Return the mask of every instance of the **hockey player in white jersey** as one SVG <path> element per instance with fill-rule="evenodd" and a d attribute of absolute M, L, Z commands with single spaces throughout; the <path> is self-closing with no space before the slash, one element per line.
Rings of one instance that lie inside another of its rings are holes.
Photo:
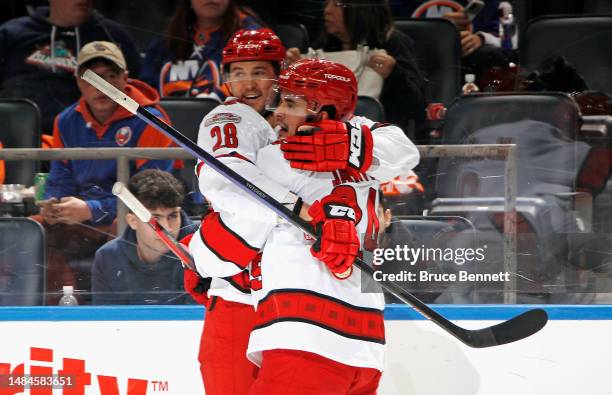
<path fill-rule="evenodd" d="M 195 274 L 185 271 L 185 286 L 195 299 L 205 304 L 207 309 L 198 358 L 207 395 L 247 395 L 257 372 L 257 367 L 246 359 L 245 354 L 249 335 L 255 319 L 250 290 L 250 281 L 248 271 L 243 269 L 257 256 L 256 252 L 237 239 L 222 226 L 219 211 L 211 213 L 205 217 L 196 239 L 205 240 L 213 251 L 219 254 L 219 259 L 227 259 L 238 262 L 239 267 L 232 263 L 231 270 L 214 271 L 210 289 L 205 296 L 198 292 L 199 280 Z M 254 153 L 272 138 L 272 130 L 260 113 L 265 112 L 265 103 L 285 58 L 285 49 L 280 40 L 270 29 L 240 30 L 229 40 L 223 52 L 224 79 L 230 94 L 235 96 L 206 116 L 202 123 L 198 143 L 238 171 L 250 174 L 251 163 L 245 168 L 242 158 L 254 160 Z M 234 205 L 235 199 L 225 193 L 226 189 L 225 180 L 219 178 L 201 162 L 197 167 L 201 184 L 207 186 L 201 190 L 210 201 L 226 203 L 226 205 L 212 204 L 217 211 Z M 226 211 L 226 221 L 231 222 L 231 213 Z M 245 138 L 245 129 L 249 138 Z M 205 269 L 202 274 L 207 276 Z"/>
<path fill-rule="evenodd" d="M 326 393 L 374 393 L 380 375 L 384 337 L 382 314 L 382 295 L 360 293 L 359 273 L 352 274 L 352 262 L 359 249 L 358 229 L 373 241 L 377 232 L 376 207 L 378 182 L 373 177 L 387 180 L 412 168 L 418 161 L 418 152 L 398 128 L 387 125 L 378 125 L 364 118 L 353 117 L 350 123 L 339 122 L 351 117 L 356 101 L 356 81 L 350 70 L 330 62 L 306 61 L 296 63 L 279 83 L 281 90 L 289 80 L 299 89 L 286 89 L 276 116 L 281 128 L 281 135 L 291 135 L 306 120 L 316 122 L 315 130 L 305 136 L 287 139 L 287 143 L 266 148 L 258 153 L 240 152 L 240 148 L 265 145 L 266 133 L 260 133 L 260 123 L 246 112 L 236 111 L 233 117 L 219 111 L 211 115 L 225 131 L 227 123 L 231 144 L 209 143 L 216 155 L 230 161 L 233 167 L 247 167 L 256 162 L 266 175 L 251 168 L 247 177 L 267 192 L 299 210 L 300 204 L 291 190 L 310 204 L 318 200 L 309 211 L 321 235 L 310 253 L 311 240 L 305 239 L 303 234 L 285 224 L 277 225 L 277 219 L 273 213 L 249 201 L 236 189 L 200 172 L 200 185 L 219 213 L 205 218 L 200 232 L 190 245 L 201 273 L 215 276 L 230 275 L 245 268 L 265 243 L 262 265 L 251 266 L 251 287 L 259 301 L 258 324 L 250 339 L 249 354 L 263 369 L 252 391 L 267 394 L 279 389 L 277 365 L 290 361 L 294 363 L 304 362 L 304 367 L 325 377 Z M 310 379 L 307 383 L 285 378 L 282 388 L 292 388 L 291 393 L 321 393 Z M 334 170 L 320 173 L 293 171 L 280 150 L 281 145 L 295 167 L 313 166 L 313 170 Z M 231 135 L 232 128 L 245 125 L 252 134 L 237 133 L 237 141 Z M 219 135 L 210 129 L 204 120 L 200 137 Z M 291 113 L 290 108 L 300 109 L 299 104 L 304 104 L 304 114 Z M 311 75 L 293 78 L 307 69 Z M 240 110 L 239 102 L 227 104 Z M 241 138 L 251 140 L 240 147 Z M 285 311 L 278 310 L 279 306 L 292 307 Z M 332 365 L 334 374 L 328 377 Z"/>

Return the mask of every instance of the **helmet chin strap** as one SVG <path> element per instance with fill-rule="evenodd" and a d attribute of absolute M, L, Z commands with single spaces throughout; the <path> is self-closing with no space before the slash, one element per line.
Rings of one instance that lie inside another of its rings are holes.
<path fill-rule="evenodd" d="M 321 119 L 321 118 L 318 114 L 316 115 L 308 115 L 305 120 L 306 123 L 315 123 L 320 121 Z"/>
<path fill-rule="evenodd" d="M 322 121 L 322 114 L 320 111 L 319 113 L 310 115 L 307 115 L 306 118 L 305 122 L 308 123 L 316 123 Z"/>

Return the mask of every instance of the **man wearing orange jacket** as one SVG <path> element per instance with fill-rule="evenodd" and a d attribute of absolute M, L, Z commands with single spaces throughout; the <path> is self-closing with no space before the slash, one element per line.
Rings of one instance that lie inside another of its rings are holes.
<path fill-rule="evenodd" d="M 51 169 L 45 188 L 46 204 L 42 206 L 40 215 L 33 217 L 45 226 L 47 237 L 47 291 L 52 292 L 61 290 L 62 285 L 74 285 L 73 272 L 67 267 L 66 258 L 81 258 L 93 255 L 96 249 L 108 239 L 108 233 L 113 233 L 112 225 L 116 215 L 116 197 L 110 192 L 116 179 L 117 165 L 115 160 L 98 161 L 86 160 L 58 160 L 51 162 Z M 169 118 L 158 105 L 159 97 L 155 90 L 141 81 L 128 79 L 125 59 L 120 49 L 113 42 L 95 41 L 85 45 L 78 54 L 76 80 L 82 95 L 80 99 L 57 116 L 54 122 L 54 137 L 53 148 L 83 147 L 88 148 L 111 147 L 167 147 L 171 145 L 171 140 L 118 105 L 111 99 L 80 78 L 85 70 L 90 69 L 167 122 Z M 130 163 L 131 175 L 145 168 L 156 168 L 167 171 L 172 170 L 172 161 L 140 159 Z M 76 286 L 87 287 L 87 283 Z M 55 302 L 51 297 L 49 303 Z"/>

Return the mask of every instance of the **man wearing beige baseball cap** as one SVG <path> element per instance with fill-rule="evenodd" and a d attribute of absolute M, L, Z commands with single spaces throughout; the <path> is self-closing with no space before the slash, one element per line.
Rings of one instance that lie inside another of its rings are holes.
<path fill-rule="evenodd" d="M 122 70 L 127 70 L 124 55 L 117 45 L 111 42 L 105 41 L 95 41 L 85 45 L 80 52 L 77 59 L 77 68 L 80 69 L 82 65 L 93 59 L 98 58 L 109 60 Z"/>
<path fill-rule="evenodd" d="M 47 288 L 50 293 L 61 290 L 62 285 L 76 285 L 78 289 L 86 289 L 89 285 L 89 273 L 80 277 L 71 271 L 66 262 L 70 255 L 92 257 L 98 247 L 106 241 L 108 233 L 114 233 L 114 222 L 116 215 L 116 197 L 110 192 L 116 179 L 116 161 L 92 161 L 88 160 L 68 161 L 57 160 L 51 162 L 51 170 L 46 184 L 45 199 L 50 202 L 42 207 L 40 215 L 35 217 L 46 227 L 48 252 Z M 119 47 L 113 43 L 105 41 L 94 41 L 83 46 L 77 58 L 76 81 L 81 93 L 80 100 L 61 112 L 55 119 L 53 131 L 54 141 L 53 148 L 84 147 L 94 148 L 105 147 L 167 147 L 171 145 L 171 140 L 129 112 L 79 77 L 85 70 L 90 69 L 153 113 L 168 122 L 168 117 L 158 105 L 159 97 L 155 89 L 141 81 L 128 78 L 125 58 Z M 171 172 L 173 161 L 139 159 L 130 163 L 131 176 L 144 168 L 154 168 Z M 78 246 L 78 252 L 65 247 L 68 239 L 72 246 Z M 85 276 L 84 283 L 78 283 Z"/>
<path fill-rule="evenodd" d="M 80 77 L 86 69 L 91 69 L 109 82 L 121 91 L 125 91 L 127 86 L 127 72 L 125 59 L 122 52 L 114 43 L 105 41 L 94 41 L 83 46 L 77 58 L 76 78 L 76 82 L 81 92 L 82 96 L 94 118 L 102 124 L 113 115 L 118 106 L 115 102 L 86 82 Z"/>

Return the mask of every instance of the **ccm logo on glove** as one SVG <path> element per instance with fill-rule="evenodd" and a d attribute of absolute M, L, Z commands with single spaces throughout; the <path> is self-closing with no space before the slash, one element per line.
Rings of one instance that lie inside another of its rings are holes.
<path fill-rule="evenodd" d="M 330 204 L 326 206 L 327 216 L 329 218 L 339 218 L 344 219 L 351 220 L 355 221 L 356 219 L 355 211 L 351 208 L 346 206 L 332 205 Z"/>

